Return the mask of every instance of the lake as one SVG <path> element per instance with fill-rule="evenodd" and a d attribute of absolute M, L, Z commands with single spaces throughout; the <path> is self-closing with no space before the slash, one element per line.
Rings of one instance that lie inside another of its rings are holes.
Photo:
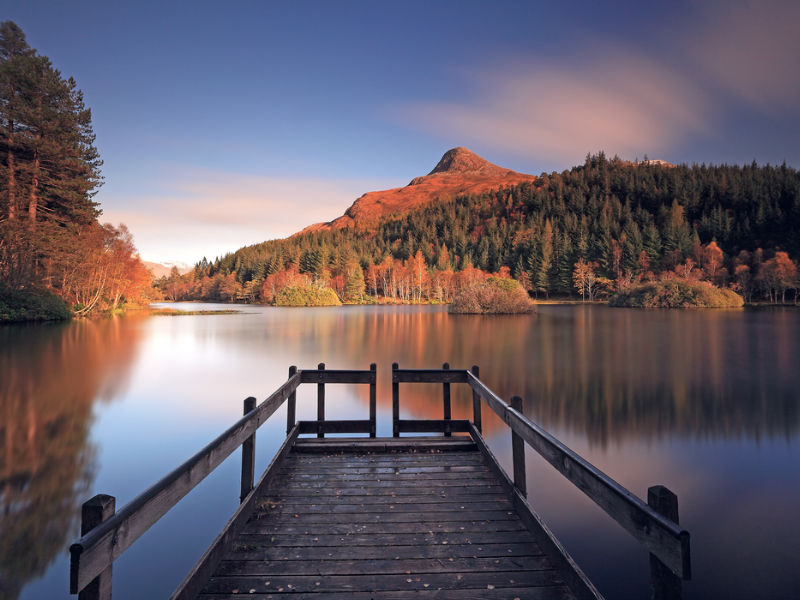
<path fill-rule="evenodd" d="M 535 316 L 450 316 L 443 307 L 352 307 L 297 309 L 244 306 L 234 315 L 128 316 L 55 325 L 0 326 L 0 486 L 4 511 L 0 516 L 0 599 L 68 598 L 68 545 L 77 535 L 80 503 L 99 492 L 116 496 L 118 509 L 191 455 L 241 416 L 243 398 L 252 395 L 262 400 L 285 380 L 289 366 L 367 369 L 371 361 L 378 364 L 378 435 L 391 435 L 391 362 L 410 368 L 438 368 L 447 360 L 453 369 L 480 365 L 482 379 L 501 397 L 524 396 L 526 414 L 641 498 L 649 486 L 663 483 L 679 496 L 681 524 L 692 533 L 693 580 L 685 585 L 686 598 L 791 598 L 800 591 L 800 520 L 795 516 L 800 502 L 800 313 L 795 309 L 719 311 L 644 311 L 592 305 L 543 305 Z M 139 540 L 114 564 L 114 599 L 167 597 L 202 553 L 238 505 L 240 457 L 238 451 Z M 528 450 L 528 499 L 607 598 L 648 597 L 648 554 L 620 527 L 546 463 Z M 441 385 L 401 385 L 403 418 L 441 418 Z M 327 415 L 331 418 L 367 418 L 368 392 L 355 386 L 327 386 Z M 285 433 L 285 410 L 281 410 L 257 432 L 257 474 L 265 468 Z M 510 433 L 484 406 L 484 434 L 508 470 L 510 464 Z M 471 417 L 471 395 L 463 385 L 453 385 L 453 418 Z M 315 386 L 302 386 L 298 393 L 298 418 L 312 419 L 315 412 Z M 191 310 L 220 306 L 191 304 Z"/>

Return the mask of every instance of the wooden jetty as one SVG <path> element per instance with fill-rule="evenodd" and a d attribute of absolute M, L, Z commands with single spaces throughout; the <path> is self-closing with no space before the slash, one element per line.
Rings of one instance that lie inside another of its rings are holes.
<path fill-rule="evenodd" d="M 376 438 L 376 365 L 367 370 L 326 370 L 322 363 L 314 370 L 290 368 L 288 380 L 259 405 L 253 397 L 244 401 L 244 417 L 190 459 L 116 513 L 113 496 L 97 495 L 83 505 L 82 537 L 71 546 L 70 591 L 82 600 L 110 599 L 112 564 L 130 545 L 237 448 L 242 447 L 241 505 L 171 598 L 177 600 L 193 599 L 216 600 L 242 597 L 340 599 L 472 598 L 592 599 L 603 598 L 526 500 L 524 449 L 528 444 L 636 538 L 650 554 L 651 598 L 682 598 L 682 581 L 690 578 L 689 534 L 678 525 L 677 498 L 663 486 L 650 487 L 646 504 L 523 415 L 520 397 L 504 402 L 479 379 L 479 368 L 421 370 L 392 367 L 393 438 Z M 325 418 L 325 384 L 368 384 L 370 392 L 368 420 L 330 420 Z M 400 419 L 400 383 L 441 383 L 444 418 L 437 420 Z M 286 402 L 287 437 L 266 471 L 254 482 L 255 431 Z M 483 402 L 511 429 L 513 474 L 506 474 L 481 436 Z M 452 384 L 468 384 L 473 396 L 473 420 L 452 419 L 449 392 Z M 317 421 L 296 421 L 296 389 L 305 383 L 317 384 Z M 324 437 L 334 433 L 363 437 Z"/>

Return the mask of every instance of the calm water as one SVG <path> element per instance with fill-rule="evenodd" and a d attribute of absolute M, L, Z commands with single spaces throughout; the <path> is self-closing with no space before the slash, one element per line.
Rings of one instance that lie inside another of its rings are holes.
<path fill-rule="evenodd" d="M 238 315 L 121 318 L 56 325 L 0 327 L 0 599 L 67 598 L 67 545 L 76 536 L 79 503 L 98 492 L 113 494 L 119 508 L 206 443 L 241 415 L 241 399 L 253 394 L 262 400 L 285 379 L 289 364 L 310 368 L 323 361 L 330 368 L 365 368 L 378 362 L 379 435 L 391 435 L 390 366 L 435 368 L 448 360 L 454 369 L 479 364 L 482 377 L 500 396 L 523 395 L 527 414 L 641 497 L 652 484 L 665 484 L 679 495 L 681 523 L 691 531 L 694 580 L 685 586 L 688 598 L 793 598 L 800 589 L 800 441 L 800 368 L 800 311 L 740 311 L 650 312 L 592 306 L 542 306 L 536 316 L 504 317 L 451 316 L 434 307 L 351 307 L 324 309 L 286 309 L 247 307 Z M 114 599 L 167 597 L 238 505 L 239 457 L 237 452 L 128 551 L 114 566 Z M 648 555 L 624 531 L 538 457 L 528 453 L 529 498 L 581 566 L 608 598 L 648 597 Z M 440 386 L 401 385 L 401 407 L 407 416 L 441 418 Z M 367 390 L 352 386 L 327 387 L 329 417 L 367 418 Z M 258 469 L 263 469 L 282 440 L 286 414 L 280 411 L 258 432 Z M 507 466 L 510 461 L 510 437 L 504 425 L 483 412 L 490 443 Z M 304 385 L 298 396 L 300 418 L 313 418 L 315 389 Z M 454 385 L 454 417 L 469 417 L 471 395 Z"/>

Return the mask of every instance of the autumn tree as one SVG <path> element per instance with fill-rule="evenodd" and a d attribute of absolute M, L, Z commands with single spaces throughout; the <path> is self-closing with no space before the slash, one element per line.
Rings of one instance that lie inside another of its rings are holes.
<path fill-rule="evenodd" d="M 573 274 L 574 287 L 580 291 L 583 301 L 588 296 L 589 301 L 592 301 L 598 279 L 595 270 L 597 267 L 597 263 L 589 262 L 579 259 L 575 266 Z"/>

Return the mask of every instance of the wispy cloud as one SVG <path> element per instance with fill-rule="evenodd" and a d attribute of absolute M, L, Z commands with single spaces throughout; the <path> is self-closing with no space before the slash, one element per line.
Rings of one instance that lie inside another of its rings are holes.
<path fill-rule="evenodd" d="M 718 2 L 695 6 L 692 14 L 685 15 L 686 27 L 680 32 L 666 31 L 656 32 L 662 46 L 659 53 L 650 48 L 593 41 L 576 42 L 569 56 L 520 62 L 516 57 L 467 75 L 467 91 L 463 99 L 447 102 L 433 101 L 408 104 L 398 110 L 401 120 L 417 128 L 463 142 L 511 151 L 530 158 L 574 164 L 588 152 L 600 150 L 630 158 L 646 154 L 668 157 L 671 151 L 705 135 L 721 135 L 730 111 L 745 109 L 755 114 L 772 114 L 800 108 L 800 70 L 796 66 L 800 43 L 797 27 L 800 22 L 800 5 L 796 1 L 774 0 L 762 3 Z"/>
<path fill-rule="evenodd" d="M 704 130 L 710 108 L 709 98 L 681 74 L 657 62 L 615 50 L 605 51 L 601 56 L 559 65 L 533 63 L 497 73 L 478 75 L 475 79 L 476 94 L 471 102 L 416 104 L 403 109 L 405 116 L 421 128 L 500 148 L 509 148 L 532 155 L 573 161 L 581 159 L 586 152 L 601 149 L 629 156 L 665 151 L 687 134 Z"/>
<path fill-rule="evenodd" d="M 102 220 L 114 223 L 125 222 L 134 233 L 142 258 L 154 261 L 183 261 L 192 263 L 204 256 L 212 258 L 237 249 L 244 245 L 287 236 L 314 222 L 331 220 L 340 215 L 358 196 L 367 191 L 391 186 L 384 181 L 345 179 L 283 178 L 195 169 L 182 169 L 153 187 L 154 191 L 144 196 L 123 196 L 110 194 L 103 199 L 104 213 Z"/>

